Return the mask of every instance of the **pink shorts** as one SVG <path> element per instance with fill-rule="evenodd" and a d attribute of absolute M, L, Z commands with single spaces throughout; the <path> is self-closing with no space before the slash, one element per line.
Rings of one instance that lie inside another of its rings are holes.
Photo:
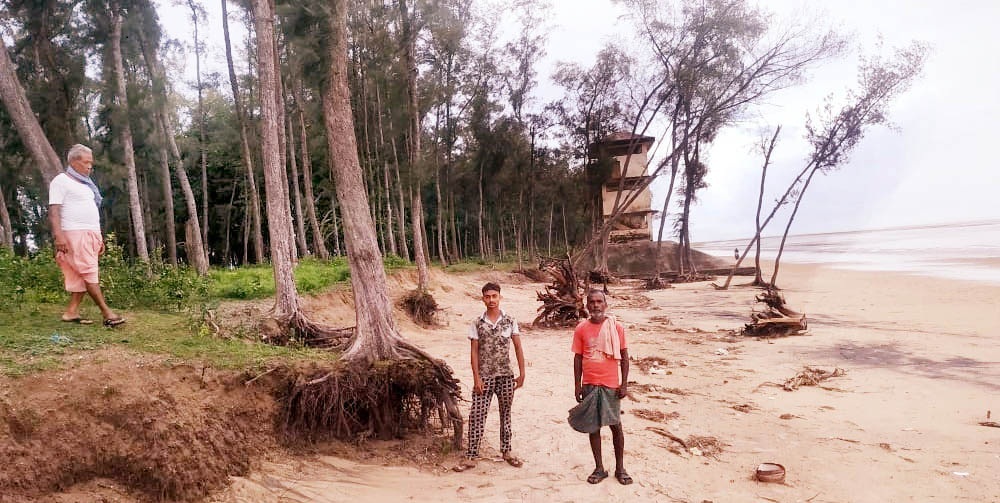
<path fill-rule="evenodd" d="M 68 244 L 68 252 L 56 252 L 56 261 L 63 272 L 65 288 L 67 292 L 86 292 L 86 283 L 99 283 L 98 266 L 98 259 L 102 244 L 101 232 L 89 230 L 71 230 L 63 232 Z"/>

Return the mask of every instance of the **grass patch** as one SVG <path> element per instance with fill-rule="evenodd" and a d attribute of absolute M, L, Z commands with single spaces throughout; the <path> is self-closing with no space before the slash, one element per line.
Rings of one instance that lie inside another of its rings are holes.
<path fill-rule="evenodd" d="M 442 268 L 445 272 L 454 273 L 462 273 L 488 271 L 500 271 L 511 272 L 517 268 L 516 260 L 512 262 L 507 261 L 501 262 L 493 262 L 480 259 L 470 259 L 453 263 Z M 527 268 L 531 264 L 525 264 Z"/>
<path fill-rule="evenodd" d="M 217 337 L 202 321 L 203 311 L 229 299 L 267 299 L 276 293 L 271 265 L 212 270 L 205 278 L 186 267 L 170 267 L 155 251 L 148 264 L 128 260 L 112 234 L 106 240 L 107 251 L 100 259 L 102 289 L 111 307 L 128 318 L 128 323 L 114 330 L 102 328 L 100 315 L 89 299 L 84 301 L 82 315 L 95 321 L 95 325 L 81 325 L 62 322 L 60 317 L 70 296 L 63 290 L 63 281 L 51 249 L 44 248 L 28 256 L 18 256 L 0 246 L 0 291 L 7 292 L 7 297 L 0 305 L 0 375 L 17 376 L 60 367 L 67 356 L 111 346 L 116 346 L 139 352 L 160 354 L 181 360 L 198 360 L 217 368 L 259 368 L 274 360 L 328 360 L 337 356 L 328 351 L 266 345 L 256 341 L 255 334 L 246 333 L 234 338 Z M 350 280 L 350 270 L 345 256 L 328 260 L 303 258 L 293 271 L 299 294 L 314 294 Z M 411 263 L 391 255 L 384 260 L 386 271 L 412 267 Z"/>
<path fill-rule="evenodd" d="M 334 357 L 330 352 L 301 348 L 275 346 L 239 339 L 225 339 L 214 336 L 206 327 L 200 326 L 189 313 L 171 313 L 149 310 L 131 310 L 126 313 L 129 322 L 115 329 L 105 329 L 99 324 L 100 317 L 93 306 L 85 304 L 85 313 L 93 316 L 99 322 L 92 325 L 79 325 L 60 321 L 62 305 L 35 304 L 23 306 L 21 310 L 0 312 L 6 322 L 0 326 L 0 374 L 18 376 L 59 367 L 66 357 L 80 352 L 115 346 L 139 352 L 162 354 L 184 361 L 196 360 L 216 368 L 240 369 L 245 368 L 260 368 L 273 360 L 328 360 Z"/>
<path fill-rule="evenodd" d="M 267 298 L 275 294 L 273 268 L 269 265 L 239 267 L 235 269 L 215 269 L 209 272 L 209 297 L 220 299 L 241 299 L 245 300 Z M 294 275 L 298 292 L 306 294 L 318 293 L 336 284 L 347 282 L 350 278 L 350 269 L 345 257 L 337 257 L 326 261 L 313 258 L 302 259 L 295 268 Z M 384 266 L 387 272 L 413 266 L 399 257 L 389 256 L 384 259 Z"/>

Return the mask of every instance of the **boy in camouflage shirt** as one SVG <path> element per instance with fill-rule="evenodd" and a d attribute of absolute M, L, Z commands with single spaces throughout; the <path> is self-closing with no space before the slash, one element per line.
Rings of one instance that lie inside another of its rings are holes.
<path fill-rule="evenodd" d="M 490 282 L 482 287 L 482 299 L 487 311 L 472 324 L 468 337 L 471 341 L 471 363 L 474 381 L 472 405 L 469 416 L 469 433 L 468 448 L 464 461 L 454 469 L 462 471 L 475 467 L 487 415 L 493 394 L 497 394 L 500 417 L 501 452 L 504 460 L 512 466 L 521 467 L 522 461 L 511 453 L 511 407 L 515 390 L 523 386 L 525 365 L 518 326 L 515 319 L 500 309 L 500 285 Z M 509 350 L 513 341 L 519 376 L 515 378 L 510 363 Z"/>

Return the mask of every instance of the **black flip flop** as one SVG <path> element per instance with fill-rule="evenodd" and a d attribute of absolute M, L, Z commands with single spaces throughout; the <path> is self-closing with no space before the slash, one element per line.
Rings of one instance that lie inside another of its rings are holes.
<path fill-rule="evenodd" d="M 626 471 L 615 472 L 615 477 L 618 482 L 623 485 L 628 485 L 633 483 L 633 480 Z"/>
<path fill-rule="evenodd" d="M 591 484 L 596 484 L 602 481 L 608 477 L 608 472 L 605 470 L 599 470 L 595 469 L 587 478 L 587 482 Z"/>

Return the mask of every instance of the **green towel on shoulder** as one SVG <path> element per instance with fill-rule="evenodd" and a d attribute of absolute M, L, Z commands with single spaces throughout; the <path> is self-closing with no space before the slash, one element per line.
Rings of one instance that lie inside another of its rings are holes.
<path fill-rule="evenodd" d="M 601 427 L 620 423 L 620 399 L 617 395 L 617 390 L 601 386 L 584 385 L 584 391 L 585 395 L 582 401 L 569 411 L 568 422 L 574 430 L 584 433 L 597 433 Z"/>

